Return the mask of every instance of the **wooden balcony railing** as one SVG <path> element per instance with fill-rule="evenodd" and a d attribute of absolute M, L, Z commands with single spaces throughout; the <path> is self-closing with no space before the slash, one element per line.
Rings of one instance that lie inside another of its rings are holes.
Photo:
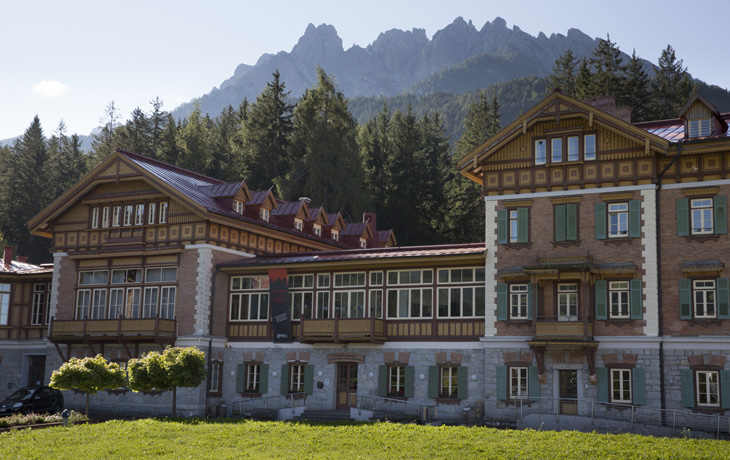
<path fill-rule="evenodd" d="M 0 326 L 0 340 L 42 340 L 46 337 L 47 329 L 48 329 L 47 325 L 24 325 L 20 326 Z"/>
<path fill-rule="evenodd" d="M 538 317 L 534 322 L 534 327 L 533 340 L 540 341 L 592 341 L 593 337 L 593 321 L 586 317 L 577 318 L 574 320 L 561 320 L 556 317 L 553 316 L 549 317 Z"/>
<path fill-rule="evenodd" d="M 337 318 L 333 319 L 302 319 L 297 331 L 299 340 L 303 342 L 370 342 L 381 343 L 388 339 L 385 335 L 385 327 L 383 319 L 369 318 L 360 318 L 344 319 Z"/>
<path fill-rule="evenodd" d="M 91 340 L 100 341 L 113 341 L 121 339 L 134 339 L 157 338 L 161 337 L 174 339 L 176 335 L 176 320 L 156 318 L 121 318 L 115 319 L 109 319 L 93 320 L 89 319 L 79 320 L 58 320 L 52 319 L 49 338 L 52 342 L 66 342 Z"/>

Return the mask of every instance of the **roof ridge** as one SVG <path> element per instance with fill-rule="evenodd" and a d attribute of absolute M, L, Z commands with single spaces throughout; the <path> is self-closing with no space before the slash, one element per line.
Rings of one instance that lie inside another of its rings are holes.
<path fill-rule="evenodd" d="M 185 175 L 195 177 L 202 180 L 207 180 L 215 183 L 210 185 L 218 185 L 225 184 L 226 182 L 212 177 L 177 166 L 149 157 L 133 152 L 121 148 L 117 148 L 116 151 L 125 156 L 127 156 L 140 161 L 147 162 L 165 169 L 178 172 Z"/>

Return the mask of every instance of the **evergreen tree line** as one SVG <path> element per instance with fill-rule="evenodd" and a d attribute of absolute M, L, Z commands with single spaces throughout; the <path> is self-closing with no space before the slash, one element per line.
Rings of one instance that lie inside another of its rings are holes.
<path fill-rule="evenodd" d="M 650 78 L 644 70 L 644 63 L 634 50 L 627 63 L 622 60 L 620 50 L 608 35 L 606 39 L 600 39 L 590 57 L 579 60 L 571 50 L 567 50 L 555 62 L 549 80 L 552 87 L 559 87 L 564 93 L 581 100 L 591 99 L 603 96 L 614 96 L 618 106 L 629 107 L 632 111 L 632 122 L 675 118 L 691 94 L 697 89 L 681 59 L 677 59 L 675 51 L 669 44 L 662 52 L 654 69 L 654 75 Z"/>

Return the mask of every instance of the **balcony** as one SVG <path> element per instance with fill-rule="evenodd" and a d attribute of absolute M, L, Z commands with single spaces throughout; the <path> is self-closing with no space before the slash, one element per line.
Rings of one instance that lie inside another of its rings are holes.
<path fill-rule="evenodd" d="M 387 338 L 385 335 L 385 325 L 383 319 L 369 318 L 361 318 L 345 319 L 336 318 L 332 319 L 302 319 L 297 329 L 296 334 L 301 342 L 308 343 L 321 342 L 336 343 L 340 342 L 379 343 L 383 343 Z"/>
<path fill-rule="evenodd" d="M 545 345 L 553 344 L 557 345 L 571 343 L 589 343 L 593 342 L 593 323 L 592 318 L 584 317 L 573 317 L 569 319 L 565 319 L 552 316 L 539 316 L 533 322 L 533 335 L 532 342 L 541 342 Z"/>

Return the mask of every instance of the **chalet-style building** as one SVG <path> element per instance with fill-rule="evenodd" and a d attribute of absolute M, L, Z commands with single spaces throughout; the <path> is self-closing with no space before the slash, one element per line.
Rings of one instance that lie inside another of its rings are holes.
<path fill-rule="evenodd" d="M 484 387 L 486 412 L 495 418 L 513 411 L 518 398 L 530 397 L 548 413 L 571 413 L 577 410 L 573 401 L 557 406 L 557 398 L 572 398 L 673 410 L 688 409 L 706 414 L 727 414 L 730 404 L 730 303 L 725 265 L 730 262 L 730 240 L 727 234 L 727 197 L 730 192 L 730 135 L 727 122 L 730 114 L 720 114 L 703 96 L 695 95 L 682 110 L 678 119 L 631 124 L 626 110 L 615 110 L 612 98 L 586 102 L 577 101 L 556 91 L 458 162 L 460 173 L 482 185 L 486 208 L 486 308 L 484 350 L 486 375 L 497 376 Z M 595 410 L 612 410 L 602 404 Z"/>

